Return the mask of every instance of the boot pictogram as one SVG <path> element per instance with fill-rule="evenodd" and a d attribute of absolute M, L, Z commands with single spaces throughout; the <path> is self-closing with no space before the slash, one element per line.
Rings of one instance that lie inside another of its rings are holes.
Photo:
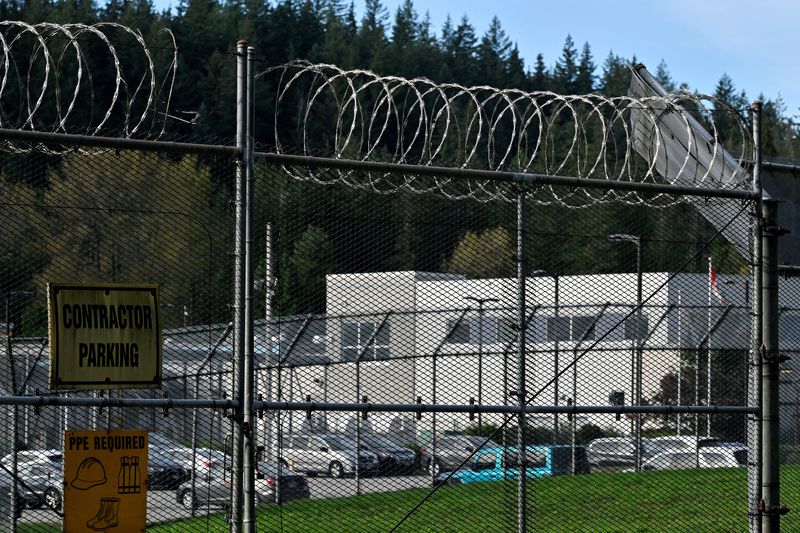
<path fill-rule="evenodd" d="M 97 514 L 86 523 L 87 527 L 97 531 L 103 531 L 118 526 L 118 517 L 120 498 L 102 498 L 100 501 L 100 507 Z"/>

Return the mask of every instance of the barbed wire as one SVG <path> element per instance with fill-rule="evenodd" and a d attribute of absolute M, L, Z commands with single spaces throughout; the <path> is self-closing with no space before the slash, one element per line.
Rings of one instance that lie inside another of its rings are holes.
<path fill-rule="evenodd" d="M 170 29 L 160 29 L 150 42 L 146 42 L 140 31 L 115 23 L 80 24 L 28 23 L 20 21 L 0 21 L 0 73 L 0 127 L 25 130 L 96 135 L 109 128 L 120 130 L 123 136 L 157 138 L 164 133 L 170 110 L 177 66 L 177 45 Z M 7 143 L 7 149 L 24 152 L 30 149 Z M 112 72 L 92 72 L 92 65 L 101 65 Z M 156 61 L 154 48 L 158 48 L 160 61 Z"/>
<path fill-rule="evenodd" d="M 609 97 L 598 94 L 563 95 L 548 91 L 531 92 L 482 86 L 467 87 L 451 83 L 436 83 L 427 79 L 379 75 L 367 70 L 344 70 L 334 65 L 296 61 L 264 70 L 257 77 L 276 87 L 273 130 L 276 151 L 318 155 L 323 151 L 331 158 L 418 165 L 517 172 L 621 181 L 655 182 L 718 188 L 746 189 L 750 180 L 742 164 L 752 151 L 747 121 L 735 108 L 708 95 L 682 93 L 663 97 L 640 95 Z M 453 198 L 472 198 L 482 201 L 515 199 L 514 191 L 505 184 L 492 181 L 454 179 L 343 170 L 293 167 L 284 168 L 293 178 L 321 183 L 341 183 L 386 194 L 402 189 L 420 193 L 435 192 Z M 547 187 L 547 195 L 539 194 L 534 201 L 580 207 L 608 201 L 665 206 L 680 200 L 665 194 L 647 196 L 636 192 Z M 722 148 L 723 135 L 730 151 L 742 155 L 737 160 Z"/>

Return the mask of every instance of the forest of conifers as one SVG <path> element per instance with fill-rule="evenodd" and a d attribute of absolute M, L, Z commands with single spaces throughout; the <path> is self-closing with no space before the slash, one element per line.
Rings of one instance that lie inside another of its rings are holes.
<path fill-rule="evenodd" d="M 449 20 L 438 29 L 408 1 L 389 14 L 379 0 L 367 0 L 363 15 L 357 16 L 353 5 L 336 0 L 226 1 L 182 0 L 174 12 L 158 12 L 148 0 L 111 1 L 104 5 L 85 1 L 1 0 L 0 20 L 96 23 L 117 22 L 140 30 L 147 42 L 163 27 L 174 32 L 179 51 L 174 93 L 175 108 L 196 115 L 200 120 L 169 122 L 171 138 L 227 143 L 235 136 L 233 46 L 242 37 L 255 46 L 260 70 L 295 59 L 369 69 L 384 75 L 428 78 L 435 81 L 570 94 L 600 93 L 611 96 L 628 94 L 631 57 L 595 57 L 589 43 L 579 46 L 567 35 L 560 57 L 525 60 L 497 18 L 482 32 L 465 19 Z M 87 164 L 75 156 L 14 155 L 0 152 L 0 201 L 15 208 L 9 231 L 0 234 L 0 292 L 40 290 L 48 280 L 83 280 L 160 283 L 164 301 L 186 310 L 190 324 L 227 321 L 231 278 L 232 169 L 201 158 L 135 154 L 98 157 L 99 164 Z M 261 173 L 255 227 L 264 228 L 268 220 L 275 227 L 276 315 L 324 312 L 325 273 L 403 270 L 450 271 L 476 277 L 512 275 L 515 271 L 513 234 L 514 206 L 449 201 L 404 193 L 382 196 L 351 189 L 298 184 L 275 172 Z M 682 264 L 675 248 L 691 250 L 710 229 L 687 207 L 662 210 L 616 205 L 574 210 L 554 206 L 538 209 L 528 222 L 531 248 L 527 266 L 570 274 L 633 270 L 631 249 L 608 243 L 608 233 L 637 233 L 646 244 L 644 270 L 671 270 Z M 800 146 L 800 134 L 783 102 L 767 100 L 764 106 L 764 152 L 766 156 L 795 157 Z M 196 211 L 198 220 L 178 238 L 167 220 L 146 227 L 108 209 L 122 195 L 144 210 L 172 209 L 184 212 Z M 19 324 L 19 334 L 42 334 L 47 320 L 43 302 L 35 298 L 12 310 L 11 321 Z M 274 99 L 265 94 L 256 104 L 256 137 L 261 146 L 270 147 Z M 722 72 L 714 96 L 745 112 L 752 97 L 737 90 L 733 80 Z M 711 250 L 720 271 L 741 271 L 745 263 L 723 245 Z M 134 175 L 108 189 L 104 168 L 148 168 L 146 173 Z M 671 77 L 666 63 L 649 67 L 668 90 L 692 89 Z M 113 71 L 90 54 L 87 58 L 97 91 Z M 0 102 L 4 117 L 19 115 L 11 97 Z M 122 250 L 109 236 L 122 233 L 135 252 Z M 92 209 L 54 210 L 47 208 L 70 201 Z M 155 275 L 140 268 L 158 261 L 159 279 L 141 279 Z M 182 313 L 166 314 L 166 325 L 181 325 Z M 264 256 L 263 231 L 256 240 L 257 257 Z M 691 269 L 703 272 L 705 257 L 698 257 Z M 111 120 L 106 128 L 110 134 L 122 124 Z M 37 128 L 47 130 L 46 114 Z M 258 261 L 258 275 L 263 276 L 264 262 Z M 66 189 L 83 191 L 79 199 Z M 330 139 L 318 138 L 321 147 Z"/>

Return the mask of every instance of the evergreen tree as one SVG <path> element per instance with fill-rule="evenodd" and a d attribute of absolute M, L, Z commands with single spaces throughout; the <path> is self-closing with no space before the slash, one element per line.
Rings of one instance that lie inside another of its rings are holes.
<path fill-rule="evenodd" d="M 452 81 L 466 85 L 472 85 L 481 83 L 480 78 L 477 74 L 478 70 L 477 51 L 477 38 L 473 27 L 465 15 L 457 27 L 448 35 L 443 35 L 443 41 L 445 60 L 449 65 L 449 69 L 452 76 Z"/>
<path fill-rule="evenodd" d="M 656 70 L 655 75 L 656 80 L 662 85 L 667 92 L 671 93 L 675 92 L 675 83 L 672 79 L 670 73 L 666 64 L 664 60 L 662 59 L 657 66 Z"/>
<path fill-rule="evenodd" d="M 507 62 L 507 82 L 506 84 L 508 87 L 526 91 L 530 90 L 530 84 L 526 73 L 524 61 L 520 55 L 517 45 L 515 44 L 512 49 Z"/>
<path fill-rule="evenodd" d="M 577 56 L 577 52 L 571 35 L 567 35 L 562 50 L 562 55 L 556 63 L 553 77 L 554 89 L 558 92 L 565 94 L 575 94 L 576 90 L 576 80 L 578 73 Z"/>
<path fill-rule="evenodd" d="M 498 18 L 494 17 L 491 22 L 489 28 L 482 38 L 478 51 L 477 61 L 481 66 L 482 77 L 481 84 L 499 87 L 506 87 L 507 79 L 507 72 L 506 72 L 511 44 Z"/>
<path fill-rule="evenodd" d="M 714 96 L 715 100 L 713 109 L 711 115 L 716 130 L 716 134 L 723 146 L 729 141 L 737 143 L 741 142 L 738 121 L 738 110 L 746 106 L 746 97 L 744 93 L 737 93 L 732 80 L 727 74 L 723 74 L 716 86 Z"/>
<path fill-rule="evenodd" d="M 574 89 L 577 94 L 586 94 L 591 93 L 594 89 L 595 77 L 594 72 L 596 67 L 593 60 L 589 44 L 585 43 L 582 50 L 575 78 L 575 84 Z"/>
<path fill-rule="evenodd" d="M 551 81 L 550 76 L 543 59 L 543 54 L 537 54 L 534 70 L 531 81 L 531 90 L 536 91 L 542 91 L 550 89 Z"/>
<path fill-rule="evenodd" d="M 392 37 L 387 58 L 388 62 L 381 70 L 387 74 L 395 74 L 408 77 L 415 75 L 415 66 L 411 61 L 416 42 L 418 25 L 417 14 L 413 6 L 412 0 L 405 0 L 397 9 L 392 30 Z"/>
<path fill-rule="evenodd" d="M 362 68 L 375 68 L 377 62 L 376 60 L 381 58 L 387 45 L 386 28 L 386 22 L 388 15 L 380 0 L 366 0 L 365 11 L 358 31 L 357 38 L 359 53 L 359 63 Z"/>
<path fill-rule="evenodd" d="M 607 96 L 619 96 L 627 94 L 630 83 L 631 72 L 625 63 L 624 59 L 610 52 L 603 64 L 600 82 L 600 88 L 602 93 Z"/>

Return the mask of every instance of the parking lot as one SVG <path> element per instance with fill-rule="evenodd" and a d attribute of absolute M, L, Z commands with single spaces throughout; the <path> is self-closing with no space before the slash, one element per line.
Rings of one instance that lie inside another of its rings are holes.
<path fill-rule="evenodd" d="M 156 524 L 191 517 L 190 511 L 184 508 L 177 502 L 175 491 L 165 490 L 148 492 L 148 524 Z M 361 493 L 391 492 L 414 488 L 430 486 L 430 477 L 422 475 L 409 476 L 375 477 L 361 479 Z M 352 478 L 337 479 L 326 477 L 308 478 L 312 499 L 319 499 L 352 496 L 356 494 L 356 480 Z M 57 523 L 61 521 L 60 517 L 53 511 L 46 509 L 26 509 L 21 520 L 24 523 Z M 219 508 L 213 507 L 208 509 L 204 508 L 196 510 L 195 515 L 201 516 L 209 512 L 214 513 L 220 512 Z"/>

